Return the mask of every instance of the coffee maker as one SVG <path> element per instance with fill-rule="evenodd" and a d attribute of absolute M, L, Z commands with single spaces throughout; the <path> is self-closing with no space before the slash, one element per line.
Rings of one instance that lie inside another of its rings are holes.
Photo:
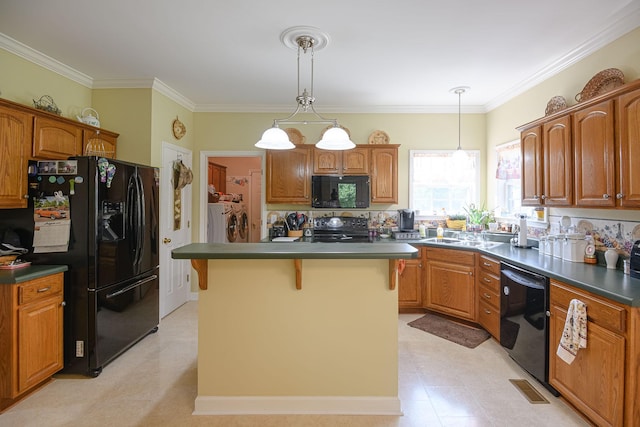
<path fill-rule="evenodd" d="M 414 221 L 415 213 L 413 210 L 405 209 L 399 209 L 398 212 L 398 227 L 400 231 L 414 231 Z"/>

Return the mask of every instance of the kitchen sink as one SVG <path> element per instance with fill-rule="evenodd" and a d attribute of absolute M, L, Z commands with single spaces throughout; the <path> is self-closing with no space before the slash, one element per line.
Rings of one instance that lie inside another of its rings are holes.
<path fill-rule="evenodd" d="M 462 246 L 484 248 L 491 248 L 496 246 L 500 244 L 500 242 L 495 242 L 475 240 L 471 240 L 452 238 L 443 238 L 439 239 L 434 237 L 425 239 L 423 241 L 431 243 L 438 243 L 445 244 L 453 246 Z"/>

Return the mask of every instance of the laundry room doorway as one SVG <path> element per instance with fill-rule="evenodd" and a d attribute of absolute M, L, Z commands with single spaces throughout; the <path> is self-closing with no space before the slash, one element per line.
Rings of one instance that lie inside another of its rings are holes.
<path fill-rule="evenodd" d="M 257 242 L 261 240 L 263 214 L 262 209 L 264 196 L 262 174 L 264 159 L 264 155 L 253 152 L 211 152 L 201 152 L 201 158 L 204 168 L 201 200 L 203 208 L 201 212 L 201 233 L 203 241 L 207 241 L 208 216 L 208 204 L 217 200 L 212 193 L 214 189 L 221 195 L 219 202 L 229 202 L 242 213 L 238 215 L 238 230 L 246 229 L 246 235 L 240 234 L 234 242 Z"/>

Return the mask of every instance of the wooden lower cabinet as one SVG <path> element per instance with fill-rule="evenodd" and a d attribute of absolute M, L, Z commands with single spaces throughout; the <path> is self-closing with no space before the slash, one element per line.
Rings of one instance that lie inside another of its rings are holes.
<path fill-rule="evenodd" d="M 550 294 L 550 320 L 549 383 L 560 392 L 563 397 L 598 426 L 629 426 L 640 425 L 637 396 L 638 366 L 637 338 L 628 329 L 631 307 L 627 307 L 551 279 Z M 587 347 L 579 349 L 573 362 L 569 365 L 555 354 L 562 335 L 570 300 L 575 298 L 587 304 Z M 637 335 L 637 318 L 634 324 Z"/>
<path fill-rule="evenodd" d="M 407 311 L 412 311 L 412 309 L 421 309 L 423 305 L 422 300 L 423 272 L 425 248 L 419 248 L 419 254 L 418 258 L 414 259 L 405 260 L 405 266 L 403 271 L 398 275 L 398 305 L 400 310 Z"/>
<path fill-rule="evenodd" d="M 11 405 L 63 368 L 63 272 L 13 285 L 0 285 L 0 348 L 0 412 Z"/>
<path fill-rule="evenodd" d="M 477 322 L 486 329 L 495 339 L 500 340 L 500 297 L 501 293 L 500 284 L 500 261 L 485 255 L 476 254 L 477 262 L 476 301 L 477 301 Z"/>
<path fill-rule="evenodd" d="M 475 298 L 475 253 L 468 251 L 426 247 L 426 279 L 424 285 L 424 294 L 423 298 L 424 308 L 472 321 L 476 321 Z"/>

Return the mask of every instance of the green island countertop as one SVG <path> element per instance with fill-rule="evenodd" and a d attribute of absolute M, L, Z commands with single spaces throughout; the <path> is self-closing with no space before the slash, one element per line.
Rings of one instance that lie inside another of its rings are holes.
<path fill-rule="evenodd" d="M 395 242 L 371 244 L 367 243 L 351 243 L 347 244 L 325 243 L 291 242 L 279 242 L 277 243 L 246 243 L 238 244 L 216 243 L 212 244 L 204 243 L 194 243 L 172 250 L 173 259 L 339 259 L 409 259 L 418 257 L 418 249 L 406 243 Z"/>
<path fill-rule="evenodd" d="M 56 273 L 68 271 L 68 267 L 65 265 L 31 265 L 25 267 L 9 270 L 0 270 L 0 285 L 21 283 Z"/>

